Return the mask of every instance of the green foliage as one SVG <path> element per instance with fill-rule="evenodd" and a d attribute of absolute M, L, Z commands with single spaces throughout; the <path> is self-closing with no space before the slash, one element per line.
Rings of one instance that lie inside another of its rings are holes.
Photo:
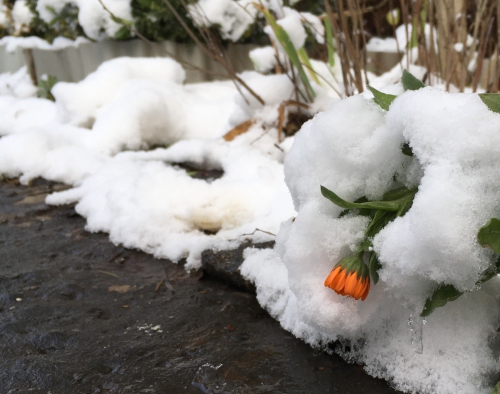
<path fill-rule="evenodd" d="M 159 41 L 170 40 L 183 43 L 191 43 L 192 40 L 176 19 L 162 0 L 131 0 L 132 15 L 135 21 L 127 21 L 120 18 L 111 17 L 122 26 L 112 38 L 116 40 L 125 40 L 133 37 L 131 29 L 135 29 L 143 36 L 152 41 Z M 21 36 L 36 36 L 44 39 L 51 43 L 58 36 L 74 39 L 85 34 L 78 22 L 78 7 L 72 4 L 68 4 L 58 13 L 51 7 L 46 7 L 53 15 L 53 19 L 48 23 L 41 19 L 36 8 L 38 0 L 26 0 L 27 4 L 34 16 L 30 24 L 28 32 L 23 32 Z M 187 24 L 193 31 L 197 31 L 187 13 L 182 0 L 169 0 Z M 0 37 L 12 34 L 10 30 L 0 28 Z"/>
<path fill-rule="evenodd" d="M 491 393 L 489 394 L 500 394 L 500 382 L 498 382 Z"/>
<path fill-rule="evenodd" d="M 490 110 L 496 113 L 500 113 L 500 94 L 492 93 L 485 93 L 483 94 L 479 94 L 480 99 L 485 103 Z"/>
<path fill-rule="evenodd" d="M 129 39 L 132 37 L 132 33 L 130 29 L 125 26 L 123 26 L 114 34 L 113 38 L 120 41 Z"/>
<path fill-rule="evenodd" d="M 321 185 L 321 192 L 323 196 L 338 206 L 347 210 L 343 212 L 343 215 L 354 210 L 359 210 L 357 214 L 363 216 L 368 216 L 371 220 L 364 234 L 364 239 L 360 245 L 356 253 L 359 254 L 364 252 L 368 252 L 368 267 L 370 276 L 374 283 L 379 281 L 378 270 L 382 267 L 376 254 L 373 250 L 372 239 L 389 223 L 399 216 L 403 216 L 411 207 L 415 195 L 418 190 L 404 187 L 391 190 L 384 194 L 381 201 L 369 201 L 364 197 L 352 203 L 342 199 L 332 191 Z"/>
<path fill-rule="evenodd" d="M 425 87 L 425 84 L 405 69 L 403 72 L 402 76 L 402 80 L 403 88 L 406 90 L 417 90 L 421 88 Z"/>
<path fill-rule="evenodd" d="M 422 311 L 421 316 L 425 317 L 431 314 L 436 308 L 441 307 L 447 304 L 447 302 L 455 300 L 463 294 L 457 290 L 451 285 L 442 285 L 434 291 L 431 297 L 428 298 Z M 478 241 L 480 245 L 486 248 L 492 249 L 496 254 L 500 254 L 500 219 L 492 218 L 489 222 L 480 229 L 478 233 Z M 497 257 L 496 264 L 482 273 L 480 279 L 476 284 L 477 287 L 496 276 L 500 271 L 500 257 Z"/>
<path fill-rule="evenodd" d="M 420 315 L 420 316 L 425 317 L 429 316 L 436 308 L 445 306 L 449 302 L 458 299 L 463 293 L 459 291 L 453 286 L 448 284 L 449 285 L 440 285 L 434 292 L 430 298 L 428 298 Z"/>
<path fill-rule="evenodd" d="M 492 249 L 496 254 L 500 254 L 500 220 L 496 218 L 492 218 L 488 223 L 479 230 L 478 235 L 478 241 L 480 245 L 486 248 Z"/>
<path fill-rule="evenodd" d="M 345 209 L 339 216 L 340 217 L 350 213 L 360 216 L 366 216 L 370 218 L 370 222 L 365 231 L 364 238 L 356 252 L 358 254 L 368 253 L 368 266 L 369 274 L 374 283 L 377 283 L 379 279 L 378 271 L 382 266 L 373 248 L 372 240 L 384 227 L 398 217 L 405 215 L 407 211 L 411 208 L 413 201 L 418 189 L 411 189 L 404 187 L 400 187 L 389 191 L 385 193 L 380 201 L 369 201 L 366 197 L 362 197 L 354 202 L 349 202 L 341 198 L 332 191 L 321 185 L 321 192 L 323 196 L 338 206 Z M 372 87 L 367 86 L 374 96 L 374 101 L 383 109 L 387 111 L 394 100 L 397 96 L 383 93 Z M 405 70 L 402 79 L 403 86 L 405 90 L 416 90 L 425 86 L 421 81 Z M 409 156 L 414 156 L 411 148 L 407 143 L 402 146 L 402 153 Z M 441 300 L 442 295 L 436 294 L 437 302 Z"/>
<path fill-rule="evenodd" d="M 268 10 L 262 7 L 261 9 L 265 16 L 269 24 L 273 30 L 276 37 L 279 42 L 284 49 L 289 59 L 295 68 L 296 68 L 300 78 L 309 92 L 314 99 L 315 93 L 311 85 L 300 60 L 299 55 L 286 31 L 277 23 L 271 14 Z"/>
<path fill-rule="evenodd" d="M 315 71 L 314 71 L 310 62 L 310 60 L 304 47 L 301 47 L 297 52 L 298 55 L 303 64 L 305 65 L 309 74 L 314 81 L 318 84 L 320 84 L 320 82 L 317 76 Z"/>
<path fill-rule="evenodd" d="M 321 185 L 321 192 L 323 196 L 331 201 L 338 206 L 347 209 L 366 209 L 395 212 L 398 212 L 398 216 L 402 216 L 409 208 L 409 207 L 417 190 L 407 189 L 405 186 L 388 192 L 384 195 L 382 201 L 370 201 L 359 203 L 353 203 L 343 200 L 333 192 Z"/>
<path fill-rule="evenodd" d="M 391 104 L 397 96 L 384 93 L 381 92 L 370 86 L 366 87 L 371 91 L 374 96 L 374 97 L 373 101 L 379 105 L 380 107 L 386 111 L 388 111 Z"/>
<path fill-rule="evenodd" d="M 168 40 L 183 43 L 192 43 L 193 41 L 169 9 L 163 0 L 131 0 L 132 14 L 135 20 L 135 29 L 143 36 L 152 41 L 158 42 Z M 198 31 L 191 20 L 188 16 L 182 0 L 168 0 L 173 7 L 192 31 Z"/>
<path fill-rule="evenodd" d="M 79 36 L 85 36 L 82 28 L 78 22 L 78 7 L 72 4 L 66 4 L 58 14 L 53 7 L 46 7 L 53 15 L 53 19 L 48 23 L 41 19 L 37 10 L 36 11 L 37 0 L 27 0 L 26 2 L 34 16 L 30 24 L 28 33 L 23 33 L 24 36 L 36 36 L 46 40 L 51 44 L 56 37 L 61 36 L 70 39 L 75 39 Z"/>
<path fill-rule="evenodd" d="M 449 302 L 458 299 L 463 293 L 458 290 L 452 285 L 447 285 L 441 284 L 426 301 L 420 316 L 425 317 L 429 316 L 436 308 L 445 306 Z M 476 286 L 479 287 L 483 284 L 497 275 L 500 270 L 500 258 L 498 258 L 495 265 L 489 268 L 481 274 L 481 278 L 476 282 Z"/>
<path fill-rule="evenodd" d="M 48 78 L 40 79 L 38 86 L 37 97 L 42 98 L 49 99 L 47 100 L 55 101 L 55 97 L 53 96 L 51 91 L 53 87 L 57 82 L 57 78 L 53 76 L 50 75 L 46 77 Z"/>
<path fill-rule="evenodd" d="M 374 102 L 378 104 L 384 110 L 388 111 L 391 104 L 397 96 L 381 92 L 371 86 L 367 86 L 374 96 Z M 402 84 L 405 91 L 410 90 L 417 90 L 421 88 L 425 87 L 425 84 L 405 69 L 402 75 Z M 411 157 L 414 154 L 407 154 L 409 153 L 408 149 L 405 149 L 407 153 L 403 152 Z"/>

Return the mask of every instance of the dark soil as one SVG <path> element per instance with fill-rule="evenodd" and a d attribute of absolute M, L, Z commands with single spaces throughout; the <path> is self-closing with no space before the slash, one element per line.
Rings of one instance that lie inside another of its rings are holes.
<path fill-rule="evenodd" d="M 43 203 L 46 194 L 62 186 L 40 181 L 26 188 L 11 180 L 0 185 L 0 393 L 38 393 L 49 394 L 96 393 L 269 393 L 304 394 L 325 393 L 360 394 L 397 393 L 384 382 L 367 376 L 361 366 L 347 364 L 339 358 L 314 350 L 282 329 L 258 304 L 253 294 L 208 277 L 201 272 L 189 274 L 180 266 L 140 252 L 113 245 L 106 234 L 90 234 L 84 230 L 85 220 L 74 213 L 73 206 L 49 207 Z"/>

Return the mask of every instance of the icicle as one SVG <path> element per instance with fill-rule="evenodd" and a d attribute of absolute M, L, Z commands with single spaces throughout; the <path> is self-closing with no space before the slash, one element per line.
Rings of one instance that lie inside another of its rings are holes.
<path fill-rule="evenodd" d="M 415 316 L 411 315 L 408 320 L 408 325 L 410 329 L 411 333 L 411 342 L 414 352 L 419 354 L 423 354 L 423 328 L 426 323 L 426 319 L 418 315 Z"/>

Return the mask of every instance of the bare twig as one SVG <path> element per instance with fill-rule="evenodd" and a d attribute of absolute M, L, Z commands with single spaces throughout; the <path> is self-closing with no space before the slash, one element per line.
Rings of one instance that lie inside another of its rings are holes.
<path fill-rule="evenodd" d="M 139 32 L 139 31 L 126 23 L 121 22 L 122 26 L 124 27 L 136 36 L 141 40 L 151 45 L 154 45 L 158 47 L 168 56 L 174 59 L 187 69 L 197 71 L 201 73 L 208 74 L 214 77 L 225 77 L 225 75 L 220 74 L 212 72 L 185 61 L 181 59 L 174 54 L 169 51 L 163 46 L 159 45 L 159 43 L 150 40 Z M 109 13 L 114 19 L 120 21 L 124 21 L 118 17 L 110 10 L 106 7 L 102 0 L 98 0 L 105 11 Z"/>
<path fill-rule="evenodd" d="M 256 228 L 252 233 L 244 234 L 241 235 L 243 236 L 247 236 L 256 234 L 254 233 L 258 231 L 259 231 L 267 234 L 272 236 L 276 236 L 277 235 L 270 232 Z"/>

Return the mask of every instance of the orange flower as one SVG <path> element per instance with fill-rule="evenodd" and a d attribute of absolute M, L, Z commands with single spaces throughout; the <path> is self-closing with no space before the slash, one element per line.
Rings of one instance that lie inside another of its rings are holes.
<path fill-rule="evenodd" d="M 324 282 L 325 287 L 329 287 L 337 293 L 344 296 L 349 296 L 357 300 L 361 298 L 363 302 L 366 298 L 370 289 L 370 280 L 367 266 L 365 264 L 360 256 L 346 257 L 339 261 Z"/>

